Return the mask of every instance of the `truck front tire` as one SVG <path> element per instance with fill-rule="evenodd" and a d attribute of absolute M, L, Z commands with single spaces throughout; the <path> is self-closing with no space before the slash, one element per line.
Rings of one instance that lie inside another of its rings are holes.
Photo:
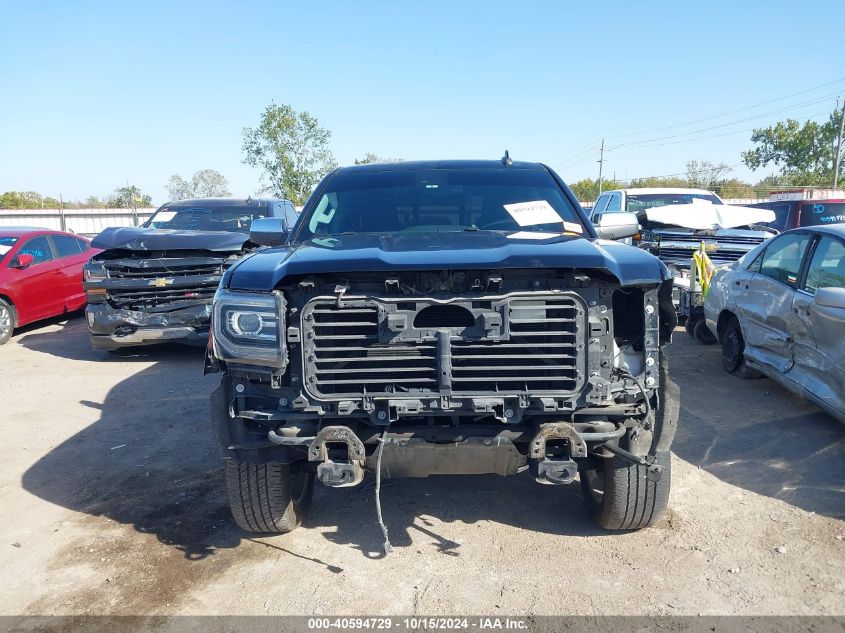
<path fill-rule="evenodd" d="M 660 481 L 653 481 L 647 478 L 647 467 L 637 464 L 633 464 L 619 457 L 604 460 L 597 468 L 581 471 L 581 484 L 587 506 L 599 527 L 610 530 L 635 530 L 651 526 L 661 517 L 667 506 L 671 482 L 671 453 L 667 450 L 657 452 L 655 464 L 662 467 Z"/>
<path fill-rule="evenodd" d="M 292 465 L 274 463 L 254 464 L 225 460 L 225 476 L 230 508 L 237 525 L 245 531 L 270 534 L 279 534 L 291 532 L 299 526 L 310 508 L 314 489 L 314 473 L 304 471 Z"/>

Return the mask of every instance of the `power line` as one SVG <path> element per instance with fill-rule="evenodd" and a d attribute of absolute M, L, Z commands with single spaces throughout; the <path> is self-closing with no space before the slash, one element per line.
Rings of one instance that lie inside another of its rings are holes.
<path fill-rule="evenodd" d="M 609 148 L 614 149 L 626 147 L 634 147 L 659 141 L 672 139 L 701 133 L 730 126 L 749 121 L 759 119 L 816 104 L 836 96 L 839 93 L 833 93 L 812 100 L 745 118 L 700 129 L 667 136 L 620 144 Z"/>
<path fill-rule="evenodd" d="M 641 149 L 693 142 L 748 132 L 756 128 L 737 130 L 715 135 L 678 140 L 673 140 L 710 131 L 795 110 L 819 103 L 832 97 L 837 96 L 838 92 L 818 97 L 799 103 L 790 105 L 760 114 L 708 127 L 667 136 L 639 140 L 603 148 L 603 152 L 619 149 Z M 780 97 L 723 113 L 679 124 L 657 128 L 647 131 L 617 135 L 610 138 L 624 138 L 664 130 L 675 129 L 749 110 L 811 92 L 844 81 L 845 77 L 829 82 Z M 597 140 L 548 158 L 546 162 L 553 163 L 565 158 L 565 163 L 557 166 L 560 170 L 581 164 L 591 159 L 592 152 L 598 150 Z M 808 115 L 813 118 L 827 113 Z"/>
<path fill-rule="evenodd" d="M 833 81 L 822 84 L 784 96 L 734 110 L 686 122 L 639 132 L 635 132 L 612 136 L 611 138 L 623 138 L 673 129 L 720 118 L 773 103 L 781 101 L 825 87 L 845 81 L 845 77 Z"/>
<path fill-rule="evenodd" d="M 560 154 L 553 155 L 547 159 L 547 162 L 551 162 L 562 159 L 566 157 L 581 153 L 585 150 L 590 151 L 597 148 L 592 147 L 599 143 L 601 139 L 597 139 L 585 144 L 569 150 Z"/>
<path fill-rule="evenodd" d="M 783 96 L 733 110 L 714 115 L 677 124 L 637 132 L 633 132 L 611 136 L 610 138 L 615 139 L 625 138 L 685 127 L 699 123 L 750 110 L 807 93 L 845 81 L 845 77 L 821 84 Z M 564 159 L 570 160 L 574 157 L 582 156 L 586 147 L 598 150 L 599 138 L 561 153 L 553 155 L 547 158 L 547 162 L 553 162 Z M 795 108 L 799 108 L 812 103 L 811 101 L 777 110 L 773 113 L 779 113 Z M 640 141 L 633 141 L 630 145 L 652 142 L 658 139 L 645 139 Z M 818 99 L 819 101 L 840 94 L 836 92 Z M 754 119 L 748 118 L 733 123 L 741 122 Z M 690 134 L 698 133 L 694 131 L 685 133 Z M 732 124 L 727 122 L 723 127 Z M 762 114 L 760 118 L 769 114 Z"/>
<path fill-rule="evenodd" d="M 711 139 L 717 138 L 750 132 L 758 128 L 753 127 L 739 130 L 732 130 L 732 131 L 714 135 L 657 143 L 637 145 L 629 145 L 619 146 L 610 149 L 616 150 L 637 149 L 644 149 L 669 145 L 681 144 Z M 826 110 L 825 112 L 815 113 L 811 115 L 806 115 L 811 119 L 815 117 L 830 114 Z"/>

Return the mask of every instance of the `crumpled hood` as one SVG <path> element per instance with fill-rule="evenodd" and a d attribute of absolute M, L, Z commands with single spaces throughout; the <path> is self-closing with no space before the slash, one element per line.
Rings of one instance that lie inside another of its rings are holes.
<path fill-rule="evenodd" d="M 113 249 L 121 249 L 141 251 L 170 250 L 203 250 L 227 252 L 235 252 L 241 250 L 249 238 L 244 234 L 236 232 L 151 229 L 140 227 L 115 227 L 106 229 L 92 240 L 92 247 L 106 250 Z"/>
<path fill-rule="evenodd" d="M 314 274 L 414 270 L 491 268 L 495 269 L 570 268 L 603 270 L 612 274 L 624 285 L 656 284 L 670 277 L 667 267 L 655 257 L 640 249 L 618 242 L 559 235 L 543 239 L 514 239 L 501 232 L 481 231 L 456 233 L 419 233 L 376 235 L 356 235 L 317 239 L 283 248 L 264 249 L 242 259 L 225 274 L 222 285 L 233 289 L 270 291 L 287 277 Z"/>
<path fill-rule="evenodd" d="M 671 205 L 650 208 L 645 211 L 646 218 L 650 221 L 673 226 L 694 229 L 707 229 L 732 228 L 757 224 L 763 224 L 774 221 L 776 217 L 774 211 L 766 209 L 726 205 L 715 205 L 706 200 L 695 199 L 691 204 Z"/>

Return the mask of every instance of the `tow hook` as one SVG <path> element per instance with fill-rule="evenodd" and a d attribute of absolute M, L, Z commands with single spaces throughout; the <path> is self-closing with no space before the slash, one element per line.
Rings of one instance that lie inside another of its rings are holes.
<path fill-rule="evenodd" d="M 321 462 L 317 467 L 317 478 L 323 484 L 330 487 L 350 487 L 359 484 L 363 479 L 364 473 L 363 464 L 366 457 L 364 446 L 351 429 L 345 426 L 328 426 L 320 430 L 310 445 L 308 451 L 308 461 Z M 348 461 L 333 461 L 329 456 L 327 443 L 346 443 Z"/>
<path fill-rule="evenodd" d="M 663 467 L 655 463 L 656 456 L 650 454 L 645 456 L 638 456 L 630 452 L 615 445 L 607 443 L 602 447 L 615 455 L 631 463 L 637 464 L 646 467 L 646 478 L 650 481 L 656 482 L 661 480 Z"/>
<path fill-rule="evenodd" d="M 587 456 L 587 446 L 574 427 L 567 423 L 559 422 L 542 424 L 536 436 L 532 439 L 529 449 L 530 466 L 535 479 L 539 483 L 549 485 L 562 485 L 570 483 L 575 479 L 578 471 L 577 463 L 571 458 L 582 458 Z M 546 450 L 549 440 L 566 440 L 569 447 L 569 458 L 554 456 L 548 456 Z"/>

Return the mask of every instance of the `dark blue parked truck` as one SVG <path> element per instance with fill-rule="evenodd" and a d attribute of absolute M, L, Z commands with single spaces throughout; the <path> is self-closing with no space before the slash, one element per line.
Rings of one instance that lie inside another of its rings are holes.
<path fill-rule="evenodd" d="M 141 227 L 119 227 L 106 229 L 93 240 L 92 246 L 103 250 L 93 257 L 83 270 L 83 284 L 87 298 L 86 317 L 93 347 L 108 350 L 167 342 L 205 345 L 207 341 L 213 295 L 225 270 L 245 254 L 257 247 L 248 237 L 252 221 L 258 218 L 274 218 L 291 228 L 298 218 L 294 206 L 287 200 L 265 199 L 204 198 L 170 202 L 160 207 Z"/>
<path fill-rule="evenodd" d="M 213 423 L 221 446 L 231 508 L 238 524 L 250 532 L 288 532 L 297 526 L 310 505 L 314 481 L 337 487 L 357 485 L 368 469 L 380 477 L 422 477 L 434 474 L 515 474 L 525 471 L 542 484 L 567 484 L 580 478 L 588 505 L 601 527 L 632 530 L 653 524 L 666 507 L 670 483 L 670 449 L 678 416 L 678 390 L 669 378 L 663 350 L 676 323 L 671 276 L 665 265 L 644 250 L 614 240 L 637 232 L 636 216 L 611 213 L 605 225 L 593 227 L 565 183 L 545 165 L 513 162 L 507 157 L 501 161 L 408 162 L 340 168 L 327 175 L 307 202 L 294 231 L 285 234 L 274 220 L 257 220 L 253 241 L 282 245 L 249 253 L 225 272 L 214 301 L 207 369 L 224 374 L 212 401 Z"/>

